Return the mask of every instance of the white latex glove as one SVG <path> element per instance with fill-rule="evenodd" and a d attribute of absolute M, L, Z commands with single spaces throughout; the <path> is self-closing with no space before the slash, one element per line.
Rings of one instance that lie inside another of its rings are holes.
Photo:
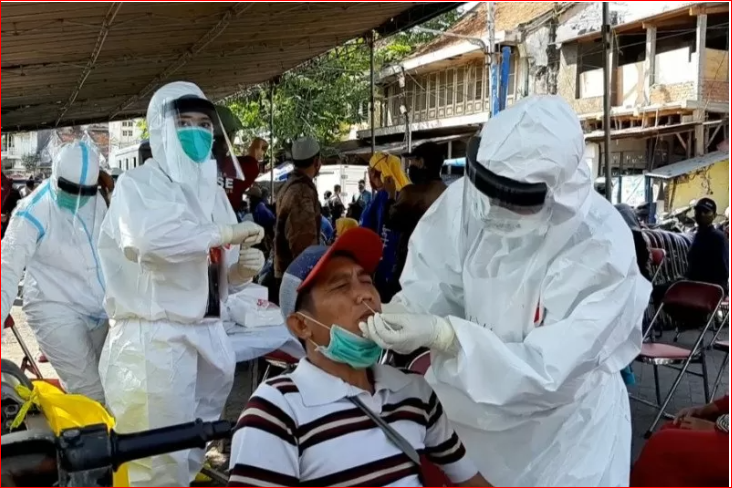
<path fill-rule="evenodd" d="M 360 323 L 360 328 L 365 337 L 374 341 L 381 347 L 402 354 L 409 354 L 420 348 L 426 347 L 441 352 L 455 354 L 457 351 L 456 336 L 452 325 L 443 318 L 432 315 L 380 313 L 368 318 L 367 322 Z"/>
<path fill-rule="evenodd" d="M 257 276 L 265 264 L 265 258 L 263 253 L 259 249 L 246 248 L 242 247 L 239 254 L 239 259 L 236 265 L 233 266 L 229 274 L 229 283 L 236 285 L 242 284 Z"/>
<path fill-rule="evenodd" d="M 243 247 L 251 247 L 260 243 L 264 237 L 264 229 L 260 226 L 252 222 L 244 222 L 239 224 L 220 226 L 219 228 L 221 235 L 222 245 L 240 245 Z"/>

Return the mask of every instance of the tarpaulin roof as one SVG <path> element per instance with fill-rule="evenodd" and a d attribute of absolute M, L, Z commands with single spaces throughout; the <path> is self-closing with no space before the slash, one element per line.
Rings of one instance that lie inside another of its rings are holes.
<path fill-rule="evenodd" d="M 210 99 L 218 99 L 232 95 L 248 86 L 269 80 L 336 46 L 374 30 L 384 36 L 409 28 L 457 6 L 461 2 L 222 2 L 4 2 L 2 6 L 2 130 L 32 130 L 126 119 L 139 116 L 145 112 L 149 98 L 158 87 L 170 81 L 186 80 L 198 83 Z"/>

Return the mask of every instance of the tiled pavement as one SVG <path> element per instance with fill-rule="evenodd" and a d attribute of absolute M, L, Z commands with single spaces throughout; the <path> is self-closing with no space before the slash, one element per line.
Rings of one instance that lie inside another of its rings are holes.
<path fill-rule="evenodd" d="M 701 405 L 705 403 L 702 378 L 689 375 L 685 375 L 676 392 L 667 411 L 672 414 L 687 406 Z M 631 400 L 631 405 L 633 425 L 633 459 L 637 458 L 645 442 L 644 435 L 656 414 L 655 410 L 648 406 Z M 651 366 L 639 363 L 634 363 L 633 368 L 636 376 L 637 384 L 628 388 L 631 394 L 650 401 L 655 401 L 655 391 L 653 370 Z M 708 353 L 708 364 L 711 388 L 720 368 L 724 367 L 723 379 L 717 393 L 717 397 L 729 394 L 729 364 L 725 362 L 725 354 L 711 349 Z M 660 367 L 662 394 L 667 394 L 678 372 L 669 368 Z M 677 345 L 691 347 L 698 334 L 687 333 L 681 336 Z M 670 342 L 673 338 L 673 333 L 666 332 L 660 342 Z M 724 340 L 729 339 L 729 329 L 725 329 L 719 337 Z M 692 364 L 691 368 L 695 371 L 701 371 L 700 366 Z M 707 343 L 710 342 L 713 335 L 711 331 L 707 336 Z"/>

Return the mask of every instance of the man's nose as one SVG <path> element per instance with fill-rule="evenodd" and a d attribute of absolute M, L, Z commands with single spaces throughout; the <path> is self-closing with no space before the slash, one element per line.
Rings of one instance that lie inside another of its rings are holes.
<path fill-rule="evenodd" d="M 360 284 L 356 290 L 356 302 L 359 306 L 365 301 L 371 304 L 375 303 L 375 293 L 372 286 L 367 286 L 364 284 Z"/>

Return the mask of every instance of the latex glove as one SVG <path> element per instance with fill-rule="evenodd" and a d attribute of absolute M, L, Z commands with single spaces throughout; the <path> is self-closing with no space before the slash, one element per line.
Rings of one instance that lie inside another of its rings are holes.
<path fill-rule="evenodd" d="M 367 322 L 360 323 L 360 328 L 365 337 L 374 341 L 381 347 L 402 354 L 409 354 L 423 347 L 446 353 L 457 354 L 456 336 L 452 325 L 443 318 L 432 315 L 406 314 L 396 314 L 380 313 L 368 318 Z"/>
<path fill-rule="evenodd" d="M 236 265 L 233 266 L 229 273 L 229 283 L 235 285 L 243 284 L 258 275 L 265 264 L 265 259 L 264 255 L 260 250 L 242 247 L 239 254 L 239 259 Z"/>
<path fill-rule="evenodd" d="M 252 222 L 244 222 L 239 224 L 220 226 L 219 228 L 221 235 L 222 245 L 240 245 L 247 248 L 258 244 L 264 239 L 264 229 L 260 226 Z"/>

